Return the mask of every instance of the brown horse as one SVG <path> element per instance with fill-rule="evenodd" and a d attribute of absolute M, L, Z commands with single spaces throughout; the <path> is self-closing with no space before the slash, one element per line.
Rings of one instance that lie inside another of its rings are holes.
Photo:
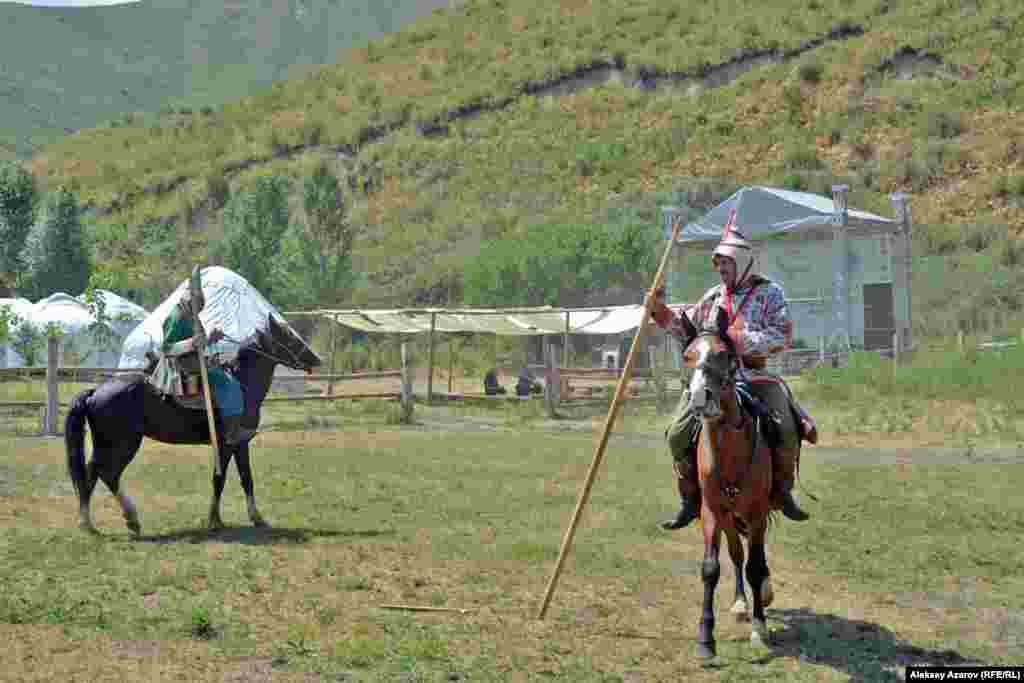
<path fill-rule="evenodd" d="M 690 409 L 701 424 L 697 454 L 705 551 L 702 566 L 704 589 L 703 609 L 698 628 L 696 655 L 701 658 L 714 657 L 716 650 L 714 635 L 714 596 L 720 574 L 719 559 L 721 536 L 724 531 L 736 570 L 736 600 L 731 611 L 741 619 L 747 618 L 747 606 L 743 581 L 743 547 L 741 536 L 748 536 L 749 558 L 746 564 L 746 578 L 752 588 L 753 600 L 751 644 L 767 645 L 770 638 L 763 609 L 773 600 L 765 551 L 765 538 L 771 510 L 772 464 L 771 452 L 760 431 L 760 425 L 740 405 L 735 378 L 739 365 L 735 348 L 727 335 L 728 317 L 720 308 L 715 327 L 698 332 L 690 325 L 691 340 L 683 354 L 684 365 L 692 370 L 689 387 Z"/>

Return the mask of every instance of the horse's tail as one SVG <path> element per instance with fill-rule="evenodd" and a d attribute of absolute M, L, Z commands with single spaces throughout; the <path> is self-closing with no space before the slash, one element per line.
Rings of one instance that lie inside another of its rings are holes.
<path fill-rule="evenodd" d="M 68 472 L 76 491 L 81 499 L 88 491 L 84 444 L 85 438 L 85 425 L 88 414 L 87 400 L 94 394 L 94 389 L 88 389 L 79 394 L 72 403 L 65 421 L 65 438 Z"/>

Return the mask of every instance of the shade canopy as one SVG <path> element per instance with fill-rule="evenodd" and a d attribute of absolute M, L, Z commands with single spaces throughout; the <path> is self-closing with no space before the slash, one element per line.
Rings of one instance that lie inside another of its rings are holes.
<path fill-rule="evenodd" d="M 433 318 L 435 331 L 453 333 L 486 333 L 507 336 L 526 336 L 570 333 L 575 334 L 609 335 L 622 333 L 639 328 L 644 310 L 643 304 L 594 308 L 571 309 L 548 307 L 497 309 L 451 309 L 443 308 L 368 310 L 361 309 L 305 311 L 301 314 L 330 318 L 347 327 L 370 333 L 391 333 L 414 334 L 430 331 Z"/>

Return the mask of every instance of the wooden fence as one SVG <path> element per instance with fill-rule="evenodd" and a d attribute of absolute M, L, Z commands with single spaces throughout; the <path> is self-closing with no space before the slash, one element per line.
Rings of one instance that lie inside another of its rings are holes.
<path fill-rule="evenodd" d="M 398 401 L 401 406 L 403 424 L 412 421 L 414 404 L 412 359 L 403 342 L 401 349 L 402 369 L 344 374 L 301 374 L 294 377 L 303 381 L 327 381 L 326 391 L 321 394 L 290 396 L 268 396 L 264 403 L 307 401 L 359 400 L 378 399 Z M 42 435 L 54 436 L 58 434 L 59 409 L 71 406 L 69 402 L 59 400 L 59 384 L 69 382 L 98 383 L 120 375 L 139 374 L 138 369 L 124 369 L 85 367 L 59 367 L 59 338 L 49 338 L 48 343 L 47 367 L 25 368 L 0 368 L 0 382 L 45 379 L 47 399 L 42 401 L 0 401 L 0 408 L 41 409 L 40 428 Z M 396 378 L 400 385 L 393 391 L 354 393 L 333 393 L 335 382 L 384 378 Z M 274 381 L 285 384 L 292 378 L 278 374 Z"/>

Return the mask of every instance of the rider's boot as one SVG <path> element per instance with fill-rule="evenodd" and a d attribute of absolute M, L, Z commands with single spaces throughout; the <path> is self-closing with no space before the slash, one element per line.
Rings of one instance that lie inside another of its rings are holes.
<path fill-rule="evenodd" d="M 793 496 L 792 489 L 794 484 L 796 465 L 799 454 L 799 448 L 778 448 L 773 450 L 773 460 L 774 466 L 772 492 L 772 500 L 773 506 L 780 510 L 784 516 L 793 521 L 806 521 L 810 516 L 800 508 Z"/>
<path fill-rule="evenodd" d="M 691 447 L 687 451 L 682 462 L 674 463 L 673 469 L 676 476 L 678 490 L 681 502 L 680 509 L 674 518 L 663 521 L 661 527 L 667 530 L 676 530 L 686 526 L 699 517 L 701 502 L 697 471 L 696 449 Z"/>
<path fill-rule="evenodd" d="M 790 401 L 797 415 L 800 422 L 800 431 L 803 439 L 812 444 L 817 444 L 818 440 L 818 433 L 816 423 L 812 417 L 808 414 L 792 395 L 790 395 Z"/>

